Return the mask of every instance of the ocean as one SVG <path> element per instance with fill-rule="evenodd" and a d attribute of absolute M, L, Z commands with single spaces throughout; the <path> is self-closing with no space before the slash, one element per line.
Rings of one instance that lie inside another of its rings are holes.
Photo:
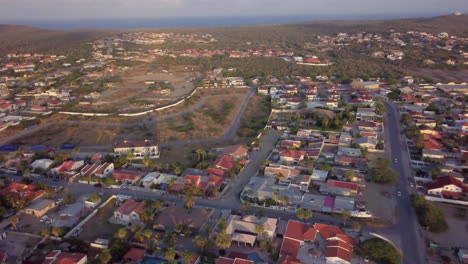
<path fill-rule="evenodd" d="M 68 30 L 85 28 L 106 29 L 128 29 L 151 28 L 170 28 L 193 27 L 212 27 L 235 26 L 257 25 L 278 24 L 294 23 L 308 21 L 341 20 L 364 20 L 387 19 L 396 19 L 422 17 L 431 17 L 441 14 L 389 14 L 387 15 L 379 14 L 373 15 L 332 15 L 308 16 L 304 15 L 298 16 L 236 16 L 214 17 L 174 17 L 152 18 L 94 19 L 70 20 L 2 20 L 0 17 L 0 24 L 9 24 L 24 25 L 56 30 Z"/>

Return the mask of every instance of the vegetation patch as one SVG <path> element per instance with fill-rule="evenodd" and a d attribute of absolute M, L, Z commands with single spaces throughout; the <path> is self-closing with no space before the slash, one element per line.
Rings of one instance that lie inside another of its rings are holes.
<path fill-rule="evenodd" d="M 373 238 L 363 242 L 360 248 L 355 251 L 356 254 L 369 257 L 373 262 L 381 264 L 399 264 L 401 261 L 401 256 L 395 247 L 386 241 L 382 239 L 378 238 Z"/>
<path fill-rule="evenodd" d="M 443 232 L 448 229 L 448 225 L 446 221 L 445 217 L 442 211 L 436 206 L 425 199 L 424 196 L 414 195 L 411 199 L 413 207 L 415 208 L 416 212 L 419 222 L 422 226 L 427 228 L 430 232 Z"/>

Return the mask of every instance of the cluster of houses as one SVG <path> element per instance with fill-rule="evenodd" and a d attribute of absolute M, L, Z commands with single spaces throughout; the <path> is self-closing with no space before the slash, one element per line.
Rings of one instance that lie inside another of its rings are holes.
<path fill-rule="evenodd" d="M 318 49 L 323 52 L 333 49 L 344 49 L 353 43 L 360 45 L 364 48 L 369 48 L 369 53 L 372 57 L 386 59 L 391 61 L 402 60 L 407 49 L 416 47 L 422 49 L 426 49 L 431 53 L 435 53 L 440 50 L 451 55 L 438 57 L 436 56 L 432 57 L 428 55 L 422 62 L 426 65 L 444 64 L 449 65 L 468 65 L 468 54 L 462 47 L 468 42 L 467 38 L 451 35 L 446 32 L 441 32 L 438 34 L 433 34 L 425 32 L 417 31 L 400 32 L 392 30 L 386 34 L 365 32 L 353 33 L 339 33 L 335 35 L 329 35 L 321 36 L 312 43 L 307 43 L 305 47 Z"/>
<path fill-rule="evenodd" d="M 457 99 L 466 96 L 468 89 L 467 83 L 455 84 L 457 83 L 437 84 L 414 83 L 411 77 L 407 77 L 404 84 L 398 89 L 400 94 L 398 98 L 400 111 L 402 115 L 402 119 L 410 146 L 411 164 L 415 172 L 415 181 L 420 190 L 430 198 L 436 197 L 451 202 L 460 202 L 467 201 L 467 180 L 462 172 L 466 165 L 467 149 L 463 140 L 468 134 L 468 117 L 463 104 Z"/>

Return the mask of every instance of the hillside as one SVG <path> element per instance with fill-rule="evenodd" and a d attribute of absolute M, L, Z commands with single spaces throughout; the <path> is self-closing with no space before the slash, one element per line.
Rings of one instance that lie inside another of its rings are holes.
<path fill-rule="evenodd" d="M 16 25 L 0 24 L 0 34 L 7 33 L 21 32 L 22 33 L 29 32 L 33 32 L 41 30 L 41 29 L 34 27 L 20 25 Z"/>

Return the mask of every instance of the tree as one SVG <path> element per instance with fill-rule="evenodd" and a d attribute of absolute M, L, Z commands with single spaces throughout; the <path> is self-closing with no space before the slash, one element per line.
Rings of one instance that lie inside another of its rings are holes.
<path fill-rule="evenodd" d="M 343 215 L 341 215 L 344 221 L 344 225 L 346 225 L 346 223 L 351 217 L 351 212 L 349 210 L 345 209 L 342 214 Z"/>
<path fill-rule="evenodd" d="M 146 223 L 150 223 L 153 219 L 153 214 L 151 210 L 147 209 L 143 211 L 141 215 L 142 221 Z"/>
<path fill-rule="evenodd" d="M 146 155 L 143 159 L 143 163 L 145 167 L 145 168 L 149 168 L 151 164 L 151 159 L 147 156 Z"/>
<path fill-rule="evenodd" d="M 203 250 L 207 247 L 209 240 L 206 238 L 201 237 L 203 236 L 197 235 L 193 240 L 193 241 L 197 247 L 198 247 L 202 250 Z"/>
<path fill-rule="evenodd" d="M 204 161 L 205 157 L 206 157 L 207 153 L 205 150 L 201 149 L 198 149 L 194 151 L 197 153 L 198 157 L 198 161 Z"/>
<path fill-rule="evenodd" d="M 11 224 L 16 231 L 18 223 L 19 222 L 19 218 L 16 215 L 11 217 L 10 216 L 9 220 Z"/>
<path fill-rule="evenodd" d="M 172 248 L 167 249 L 167 251 L 165 253 L 165 258 L 168 260 L 174 260 L 176 256 L 176 252 L 174 248 L 170 247 Z"/>
<path fill-rule="evenodd" d="M 390 160 L 385 158 L 380 157 L 377 159 L 377 163 L 380 168 L 385 168 L 389 167 L 389 166 L 391 162 Z"/>
<path fill-rule="evenodd" d="M 283 206 L 287 206 L 289 203 L 289 197 L 287 196 L 282 196 L 281 195 L 280 200 L 283 205 Z"/>
<path fill-rule="evenodd" d="M 185 250 L 182 254 L 182 258 L 186 264 L 188 264 L 192 263 L 193 259 L 193 257 L 192 253 L 187 250 Z"/>
<path fill-rule="evenodd" d="M 442 232 L 447 230 L 448 226 L 444 215 L 442 211 L 438 207 L 426 200 L 424 196 L 416 195 L 411 197 L 412 204 L 415 208 L 419 223 L 424 227 L 426 227 L 429 231 L 434 232 Z"/>
<path fill-rule="evenodd" d="M 433 168 L 431 171 L 431 175 L 433 179 L 434 179 L 438 178 L 441 174 L 442 172 L 440 168 L 436 167 L 437 168 Z"/>
<path fill-rule="evenodd" d="M 115 235 L 113 236 L 119 239 L 122 239 L 126 238 L 128 233 L 127 229 L 123 228 L 119 228 Z"/>
<path fill-rule="evenodd" d="M 355 171 L 353 170 L 346 170 L 344 174 L 347 180 L 349 181 L 353 181 L 353 180 L 355 177 Z"/>
<path fill-rule="evenodd" d="M 225 219 L 221 218 L 220 218 L 217 223 L 218 232 L 223 233 L 224 233 L 227 227 L 227 223 Z"/>
<path fill-rule="evenodd" d="M 56 226 L 52 228 L 51 234 L 56 237 L 60 237 L 64 235 L 65 231 L 64 227 Z"/>
<path fill-rule="evenodd" d="M 88 200 L 89 201 L 93 203 L 94 203 L 98 202 L 101 198 L 97 193 L 93 193 Z"/>
<path fill-rule="evenodd" d="M 99 259 L 98 259 L 100 264 L 107 264 L 112 258 L 112 257 L 111 253 L 109 249 L 104 249 L 99 255 Z"/>
<path fill-rule="evenodd" d="M 256 229 L 257 234 L 261 235 L 262 234 L 265 232 L 265 227 L 263 223 L 260 223 L 255 226 L 255 231 Z"/>
<path fill-rule="evenodd" d="M 183 231 L 183 225 L 179 223 L 175 225 L 174 231 L 179 234 Z"/>
<path fill-rule="evenodd" d="M 6 208 L 4 206 L 0 206 L 0 217 L 3 217 L 7 212 Z"/>
<path fill-rule="evenodd" d="M 75 200 L 75 199 L 73 195 L 69 193 L 70 194 L 66 194 L 63 199 L 63 202 L 66 204 L 70 204 L 76 201 Z"/>
<path fill-rule="evenodd" d="M 220 248 L 225 249 L 229 247 L 230 247 L 231 243 L 231 239 L 230 235 L 229 235 L 225 233 L 219 233 L 216 238 L 216 245 Z"/>
<path fill-rule="evenodd" d="M 332 166 L 328 163 L 323 163 L 319 165 L 319 170 L 326 171 L 330 171 L 332 170 Z"/>
<path fill-rule="evenodd" d="M 50 227 L 46 227 L 41 230 L 41 235 L 45 237 L 49 237 L 51 233 Z"/>
<path fill-rule="evenodd" d="M 195 204 L 195 200 L 193 196 L 194 195 L 192 195 L 188 193 L 187 192 L 184 196 L 184 207 L 187 209 L 191 209 Z"/>
<path fill-rule="evenodd" d="M 308 220 L 312 218 L 312 210 L 310 209 L 303 208 L 299 208 L 296 213 L 296 215 L 299 219 L 307 221 Z"/>
<path fill-rule="evenodd" d="M 363 255 L 367 256 L 376 263 L 389 264 L 399 264 L 401 261 L 401 256 L 397 249 L 389 243 L 382 239 L 378 238 L 373 238 L 363 242 L 362 247 Z"/>
<path fill-rule="evenodd" d="M 399 177 L 398 173 L 392 169 L 388 168 L 371 168 L 369 171 L 372 180 L 378 183 L 386 184 L 388 183 L 392 183 L 397 181 Z"/>

